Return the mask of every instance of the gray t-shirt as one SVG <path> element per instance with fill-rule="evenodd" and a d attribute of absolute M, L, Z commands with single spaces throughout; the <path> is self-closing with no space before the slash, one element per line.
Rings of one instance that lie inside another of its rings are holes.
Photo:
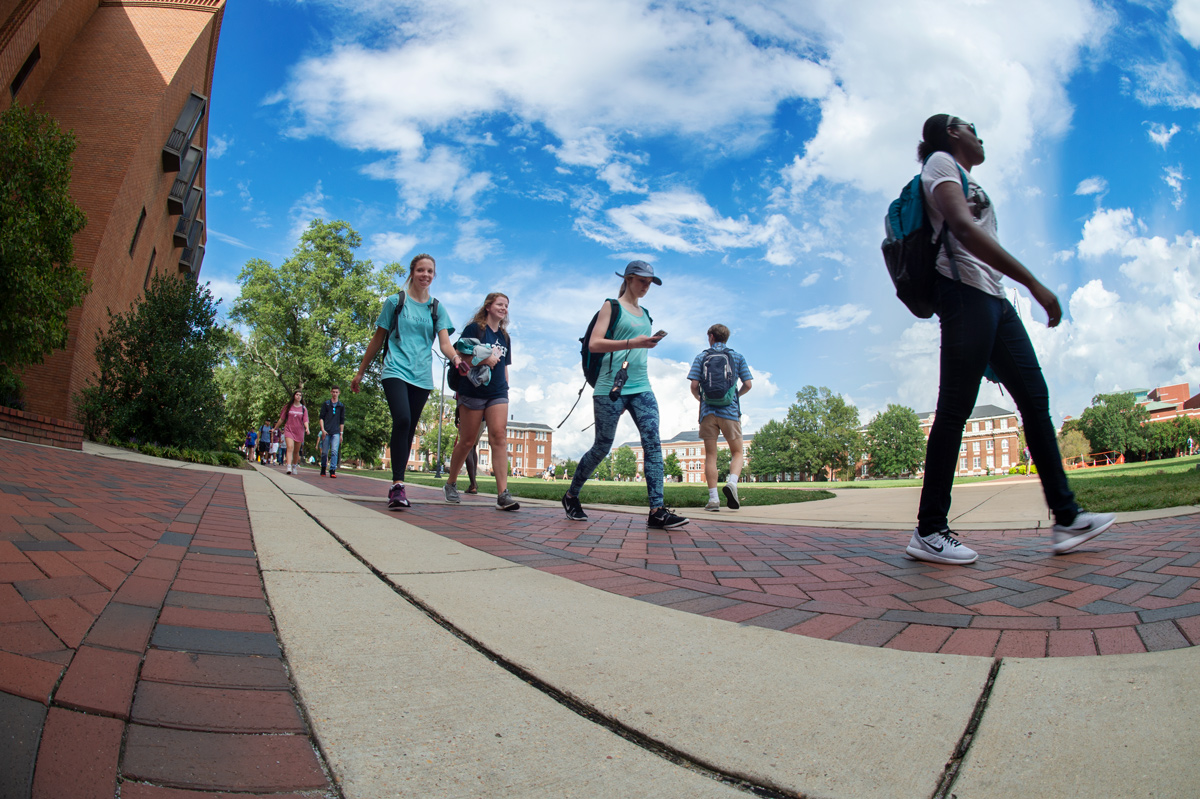
<path fill-rule="evenodd" d="M 960 281 L 995 297 L 1005 297 L 1001 283 L 1003 274 L 977 258 L 947 231 L 944 246 L 937 256 L 937 270 L 946 277 L 953 279 L 953 273 L 946 247 L 951 249 L 958 268 Z M 935 238 L 945 221 L 933 192 L 940 183 L 951 182 L 961 191 L 961 175 L 958 164 L 948 152 L 936 152 L 926 161 L 921 175 L 926 204 Z M 970 172 L 966 172 L 968 185 L 966 201 L 976 225 L 998 242 L 996 217 L 990 199 Z"/>

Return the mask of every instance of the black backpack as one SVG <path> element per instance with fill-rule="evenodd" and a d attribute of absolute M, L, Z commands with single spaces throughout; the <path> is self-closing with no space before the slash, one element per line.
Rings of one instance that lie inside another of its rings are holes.
<path fill-rule="evenodd" d="M 936 261 L 946 232 L 945 223 L 935 239 L 924 201 L 920 172 L 901 191 L 900 196 L 890 204 L 885 220 L 885 238 L 882 244 L 883 256 L 898 297 L 916 317 L 926 319 L 933 315 L 935 308 Z M 959 279 L 958 270 L 951 248 L 946 247 L 955 281 Z M 959 165 L 964 197 L 968 196 L 968 183 L 966 174 Z"/>
<path fill-rule="evenodd" d="M 730 350 L 710 348 L 704 352 L 700 366 L 699 390 L 706 404 L 711 407 L 725 407 L 733 404 L 737 396 L 737 377 L 734 371 L 734 360 Z"/>
<path fill-rule="evenodd" d="M 390 340 L 393 335 L 398 336 L 398 321 L 400 313 L 406 299 L 406 292 L 402 290 L 398 293 L 398 298 L 382 352 L 385 362 L 389 349 Z M 435 339 L 437 336 L 439 303 L 437 299 L 433 297 L 430 307 Z"/>

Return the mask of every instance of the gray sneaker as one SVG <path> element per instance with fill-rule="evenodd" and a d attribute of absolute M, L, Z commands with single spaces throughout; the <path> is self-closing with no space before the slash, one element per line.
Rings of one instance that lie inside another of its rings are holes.
<path fill-rule="evenodd" d="M 1052 531 L 1052 550 L 1054 554 L 1063 554 L 1074 549 L 1109 529 L 1115 521 L 1115 513 L 1092 513 L 1080 511 L 1070 526 L 1055 524 Z"/>
<path fill-rule="evenodd" d="M 724 497 L 725 495 L 728 507 L 732 510 L 736 510 L 740 508 L 740 503 L 738 495 L 737 483 L 727 483 L 723 488 Z"/>
<path fill-rule="evenodd" d="M 448 483 L 443 486 L 443 491 L 445 499 L 448 503 L 459 504 L 461 500 L 456 485 Z"/>
<path fill-rule="evenodd" d="M 708 511 L 717 512 L 720 510 L 720 504 L 719 500 L 715 499 L 710 499 L 704 507 L 704 510 Z"/>
<path fill-rule="evenodd" d="M 519 503 L 513 498 L 507 489 L 498 495 L 497 500 L 497 509 L 507 511 L 514 511 L 520 508 Z"/>

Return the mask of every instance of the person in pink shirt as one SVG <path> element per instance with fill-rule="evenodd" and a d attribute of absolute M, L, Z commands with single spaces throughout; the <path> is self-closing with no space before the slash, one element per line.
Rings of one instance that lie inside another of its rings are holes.
<path fill-rule="evenodd" d="M 305 436 L 309 430 L 308 412 L 302 401 L 302 392 L 298 388 L 293 394 L 291 402 L 282 409 L 277 427 L 282 428 L 286 445 L 285 465 L 287 474 L 298 474 L 298 467 L 301 450 Z"/>

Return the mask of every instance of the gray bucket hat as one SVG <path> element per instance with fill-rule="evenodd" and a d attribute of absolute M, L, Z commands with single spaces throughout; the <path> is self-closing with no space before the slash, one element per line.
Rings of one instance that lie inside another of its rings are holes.
<path fill-rule="evenodd" d="M 662 285 L 662 280 L 655 276 L 653 267 L 645 261 L 639 260 L 635 260 L 628 263 L 623 273 L 619 272 L 615 273 L 618 277 L 625 278 L 631 276 L 636 276 L 649 277 L 655 285 Z"/>

